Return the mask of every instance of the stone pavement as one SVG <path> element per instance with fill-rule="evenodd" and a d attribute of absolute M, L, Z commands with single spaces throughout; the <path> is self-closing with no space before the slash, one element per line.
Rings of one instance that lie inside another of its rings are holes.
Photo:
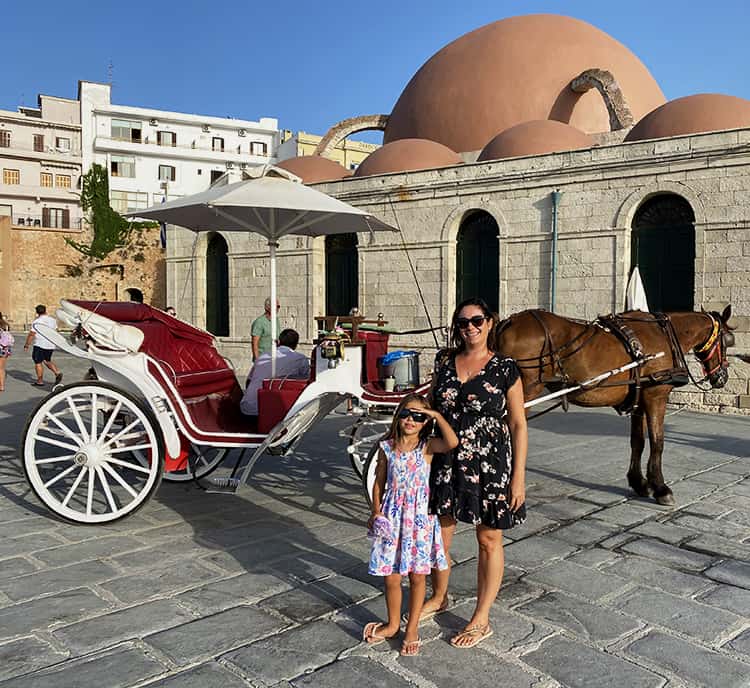
<path fill-rule="evenodd" d="M 346 419 L 332 415 L 303 442 L 296 457 L 266 457 L 259 463 L 252 486 L 242 497 L 208 495 L 192 486 L 163 484 L 155 498 L 130 519 L 107 527 L 73 526 L 57 521 L 29 495 L 16 452 L 25 418 L 44 392 L 31 387 L 31 363 L 21 352 L 10 360 L 7 390 L 0 397 L 0 684 L 9 687 L 274 686 L 394 686 L 599 687 L 706 686 L 716 688 L 750 686 L 750 419 L 682 413 L 668 417 L 665 470 L 679 505 L 671 510 L 633 496 L 626 488 L 629 423 L 610 411 L 556 412 L 532 423 L 528 479 L 529 521 L 507 534 L 505 581 L 492 615 L 494 635 L 473 650 L 456 650 L 445 641 L 470 615 L 476 575 L 476 546 L 471 528 L 461 529 L 455 539 L 450 609 L 422 626 L 423 650 L 417 658 L 400 658 L 397 643 L 370 647 L 359 641 L 363 623 L 385 613 L 380 581 L 366 575 L 365 503 L 337 432 Z M 68 382 L 81 376 L 81 366 L 59 355 Z"/>

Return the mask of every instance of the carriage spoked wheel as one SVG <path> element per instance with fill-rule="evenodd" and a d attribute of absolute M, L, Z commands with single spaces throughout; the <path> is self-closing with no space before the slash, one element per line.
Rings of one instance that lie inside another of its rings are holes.
<path fill-rule="evenodd" d="M 371 448 L 366 459 L 364 469 L 362 476 L 362 485 L 368 505 L 371 506 L 372 502 L 373 489 L 375 481 L 377 464 L 378 450 L 378 443 L 376 442 Z"/>
<path fill-rule="evenodd" d="M 183 482 L 208 476 L 223 462 L 227 455 L 228 451 L 226 448 L 221 448 L 208 445 L 199 445 L 191 442 L 188 458 L 188 462 L 184 469 L 169 471 L 165 471 L 162 476 L 164 481 L 171 482 Z M 194 469 L 195 477 L 193 474 Z"/>
<path fill-rule="evenodd" d="M 23 465 L 29 484 L 39 500 L 59 516 L 70 521 L 89 524 L 113 522 L 136 511 L 150 498 L 160 483 L 164 451 L 163 439 L 153 414 L 133 395 L 103 382 L 79 382 L 54 391 L 41 402 L 30 416 L 23 434 Z"/>
<path fill-rule="evenodd" d="M 376 446 L 392 422 L 393 416 L 386 413 L 372 414 L 361 418 L 356 422 L 351 431 L 349 443 L 347 449 L 352 467 L 360 478 L 364 477 L 366 463 L 373 447 Z"/>

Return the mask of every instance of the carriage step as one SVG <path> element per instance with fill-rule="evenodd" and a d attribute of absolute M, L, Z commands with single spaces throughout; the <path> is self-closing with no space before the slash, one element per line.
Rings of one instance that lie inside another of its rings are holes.
<path fill-rule="evenodd" d="M 240 479 L 231 477 L 214 477 L 209 479 L 210 486 L 205 490 L 209 493 L 235 494 L 241 482 Z"/>

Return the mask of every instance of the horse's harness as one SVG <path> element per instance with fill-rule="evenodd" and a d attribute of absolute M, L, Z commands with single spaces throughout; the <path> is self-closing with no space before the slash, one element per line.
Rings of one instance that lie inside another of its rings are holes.
<path fill-rule="evenodd" d="M 565 361 L 583 349 L 600 332 L 610 333 L 618 339 L 633 362 L 645 362 L 646 353 L 640 340 L 630 325 L 631 321 L 657 325 L 663 332 L 671 351 L 673 366 L 644 376 L 640 365 L 632 367 L 628 380 L 599 382 L 595 387 L 630 386 L 626 399 L 614 408 L 621 414 L 631 413 L 639 408 L 642 388 L 646 386 L 669 385 L 676 387 L 683 386 L 691 380 L 698 385 L 723 366 L 722 341 L 720 319 L 706 312 L 712 323 L 712 331 L 707 341 L 693 351 L 704 366 L 705 377 L 700 381 L 696 381 L 690 372 L 671 319 L 666 313 L 654 313 L 649 317 L 626 316 L 618 314 L 600 316 L 591 322 L 573 319 L 576 323 L 587 325 L 584 330 L 562 345 L 556 346 L 551 333 L 541 313 L 535 310 L 529 312 L 540 325 L 544 334 L 544 342 L 538 356 L 516 360 L 520 369 L 539 369 L 538 382 L 547 386 L 560 388 L 576 383 L 565 370 Z M 561 405 L 567 411 L 568 399 L 565 395 L 560 402 L 536 415 L 540 415 Z M 708 363 L 719 348 L 718 364 L 709 370 Z M 544 378 L 544 369 L 550 367 L 552 377 Z M 510 325 L 510 318 L 501 329 Z"/>

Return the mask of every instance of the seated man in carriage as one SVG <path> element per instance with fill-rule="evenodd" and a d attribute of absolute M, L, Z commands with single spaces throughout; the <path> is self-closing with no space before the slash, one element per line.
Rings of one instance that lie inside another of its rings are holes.
<path fill-rule="evenodd" d="M 308 379 L 310 372 L 310 361 L 304 354 L 295 351 L 299 341 L 299 334 L 293 329 L 284 329 L 279 336 L 279 345 L 276 352 L 276 361 L 275 378 Z M 272 352 L 265 352 L 258 357 L 249 374 L 246 383 L 246 387 L 240 406 L 242 413 L 249 416 L 258 416 L 258 392 L 264 380 L 272 377 Z"/>

